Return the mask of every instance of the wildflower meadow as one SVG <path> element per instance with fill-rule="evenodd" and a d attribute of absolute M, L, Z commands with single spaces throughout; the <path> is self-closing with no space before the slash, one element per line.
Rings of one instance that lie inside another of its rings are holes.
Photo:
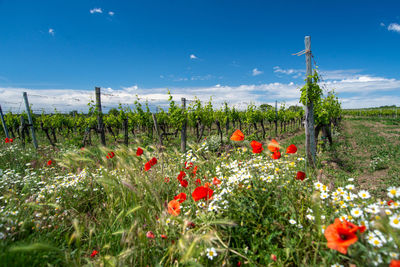
<path fill-rule="evenodd" d="M 136 142 L 128 146 L 118 145 L 111 147 L 66 147 L 56 150 L 46 146 L 38 152 L 31 148 L 23 148 L 20 143 L 5 140 L 1 146 L 0 213 L 0 266 L 50 265 L 55 266 L 367 266 L 399 266 L 400 201 L 400 186 L 393 184 L 382 189 L 379 193 L 359 187 L 356 177 L 344 175 L 334 180 L 327 180 L 322 171 L 307 169 L 302 140 L 295 136 L 280 142 L 276 140 L 250 140 L 241 130 L 234 130 L 222 151 L 211 149 L 207 138 L 198 144 L 192 143 L 186 153 Z M 341 136 L 339 127 L 335 136 Z M 320 151 L 320 157 L 324 158 L 324 152 Z"/>

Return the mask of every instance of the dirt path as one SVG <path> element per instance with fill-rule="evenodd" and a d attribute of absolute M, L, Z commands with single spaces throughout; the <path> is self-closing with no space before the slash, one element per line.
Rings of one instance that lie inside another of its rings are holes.
<path fill-rule="evenodd" d="M 353 177 L 357 181 L 361 188 L 371 190 L 379 195 L 383 193 L 387 186 L 395 183 L 399 184 L 398 177 L 400 170 L 399 166 L 400 158 L 396 155 L 400 141 L 399 125 L 388 125 L 382 122 L 378 122 L 366 120 L 345 120 L 342 124 L 341 134 L 337 139 L 337 147 L 328 157 L 327 171 L 330 176 L 334 176 Z M 335 162 L 335 164 L 330 163 Z"/>

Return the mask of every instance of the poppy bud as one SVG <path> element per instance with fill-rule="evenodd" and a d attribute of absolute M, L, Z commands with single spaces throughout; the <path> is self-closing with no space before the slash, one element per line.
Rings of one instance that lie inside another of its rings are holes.
<path fill-rule="evenodd" d="M 96 256 L 99 252 L 97 250 L 93 250 L 90 256 L 92 258 Z"/>
<path fill-rule="evenodd" d="M 146 234 L 146 237 L 150 239 L 154 239 L 155 236 L 152 231 L 148 231 Z"/>

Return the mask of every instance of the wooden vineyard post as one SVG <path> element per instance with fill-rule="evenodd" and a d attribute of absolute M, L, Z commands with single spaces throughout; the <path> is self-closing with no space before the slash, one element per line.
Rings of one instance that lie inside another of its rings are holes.
<path fill-rule="evenodd" d="M 275 139 L 278 135 L 278 114 L 277 105 L 277 101 L 276 99 L 275 106 Z"/>
<path fill-rule="evenodd" d="M 227 137 L 229 133 L 229 114 L 228 105 L 226 101 L 225 104 L 225 110 L 226 122 L 225 124 L 226 132 Z"/>
<path fill-rule="evenodd" d="M 128 135 L 128 120 L 126 117 L 123 122 L 124 134 L 124 143 L 127 147 L 128 145 L 128 140 L 129 142 Z"/>
<path fill-rule="evenodd" d="M 101 101 L 101 96 L 100 87 L 95 87 L 96 97 L 96 106 L 98 125 L 98 129 L 97 129 L 100 134 L 101 142 L 101 143 L 104 147 L 106 144 L 105 135 L 105 131 L 103 121 Z"/>
<path fill-rule="evenodd" d="M 306 139 L 305 141 L 307 158 L 310 164 L 310 165 L 314 165 L 315 161 L 316 153 L 316 144 L 314 126 L 314 112 L 313 108 L 314 102 L 308 99 L 308 91 L 307 93 L 307 104 L 305 108 L 305 131 Z M 308 84 L 312 83 L 312 79 L 311 77 L 312 73 L 311 50 L 311 43 L 310 36 L 306 36 L 305 39 L 306 68 L 306 75 Z"/>
<path fill-rule="evenodd" d="M 6 138 L 9 138 L 9 135 L 6 123 L 5 122 L 1 106 L 0 104 L 0 115 L 2 123 Z"/>
<path fill-rule="evenodd" d="M 181 151 L 182 153 L 186 153 L 186 136 L 187 132 L 186 128 L 187 124 L 187 119 L 185 115 L 186 103 L 186 98 L 181 98 L 182 104 L 182 111 L 185 117 L 182 125 L 181 134 Z"/>
<path fill-rule="evenodd" d="M 163 145 L 162 141 L 162 137 L 161 137 L 157 121 L 156 115 L 153 113 L 152 112 L 152 117 L 154 122 L 154 126 L 156 134 L 159 140 L 160 150 L 161 150 Z"/>
<path fill-rule="evenodd" d="M 20 121 L 20 129 L 19 129 L 21 134 L 20 137 L 20 138 L 22 142 L 22 146 L 25 147 L 25 132 L 26 126 L 24 117 L 21 114 Z"/>
<path fill-rule="evenodd" d="M 29 106 L 27 94 L 26 92 L 23 92 L 23 96 L 25 103 L 27 113 L 29 122 L 29 125 L 31 129 L 31 133 L 33 141 L 33 143 L 36 149 L 38 149 L 38 145 L 36 137 L 34 128 L 33 121 L 31 113 Z"/>

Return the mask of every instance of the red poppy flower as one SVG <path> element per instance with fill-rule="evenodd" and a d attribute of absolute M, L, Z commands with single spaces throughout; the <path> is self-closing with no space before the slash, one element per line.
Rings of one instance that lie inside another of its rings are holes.
<path fill-rule="evenodd" d="M 94 258 L 99 252 L 97 250 L 93 250 L 90 256 L 92 258 Z"/>
<path fill-rule="evenodd" d="M 389 267 L 400 267 L 400 260 L 396 260 L 392 259 L 390 263 Z"/>
<path fill-rule="evenodd" d="M 155 166 L 153 165 L 157 164 L 157 159 L 154 157 L 149 161 L 151 166 Z"/>
<path fill-rule="evenodd" d="M 150 169 L 151 167 L 150 162 L 146 162 L 148 163 L 145 163 L 144 167 L 145 171 L 151 170 Z"/>
<path fill-rule="evenodd" d="M 176 200 L 180 203 L 184 202 L 185 201 L 187 197 L 186 193 L 182 193 L 184 192 L 180 193 L 176 196 L 173 198 Z"/>
<path fill-rule="evenodd" d="M 49 166 L 52 164 L 52 160 L 49 160 L 47 163 L 48 167 Z"/>
<path fill-rule="evenodd" d="M 167 236 L 162 234 L 161 235 L 162 240 L 163 239 L 167 239 Z"/>
<path fill-rule="evenodd" d="M 150 239 L 154 239 L 155 237 L 154 233 L 152 231 L 148 231 L 146 234 L 146 237 Z"/>
<path fill-rule="evenodd" d="M 5 138 L 5 143 L 9 143 L 10 142 L 9 138 Z"/>
<path fill-rule="evenodd" d="M 142 149 L 139 147 L 138 146 L 136 153 L 137 156 L 141 156 L 143 153 L 143 149 Z"/>
<path fill-rule="evenodd" d="M 106 157 L 109 159 L 113 158 L 115 155 L 115 153 L 113 152 L 109 152 Z"/>
<path fill-rule="evenodd" d="M 297 152 L 297 147 L 295 145 L 291 144 L 291 145 L 287 147 L 286 153 L 289 154 L 293 154 Z"/>
<path fill-rule="evenodd" d="M 181 186 L 185 188 L 188 186 L 188 181 L 183 179 L 183 180 L 180 181 Z"/>
<path fill-rule="evenodd" d="M 274 139 L 272 139 L 268 145 L 268 149 L 272 152 L 274 153 L 275 152 L 279 151 L 280 147 L 281 148 L 278 142 Z"/>
<path fill-rule="evenodd" d="M 254 140 L 249 144 L 251 145 L 253 149 L 253 153 L 260 153 L 265 149 L 262 146 L 262 144 Z"/>
<path fill-rule="evenodd" d="M 194 223 L 190 221 L 186 223 L 188 224 L 186 226 L 190 228 L 194 228 L 196 226 L 195 223 Z"/>
<path fill-rule="evenodd" d="M 200 179 L 196 179 L 195 182 L 196 185 L 201 185 L 201 180 Z"/>
<path fill-rule="evenodd" d="M 10 143 L 13 143 L 13 139 L 11 138 L 9 139 Z"/>
<path fill-rule="evenodd" d="M 185 167 L 183 168 L 188 169 L 190 169 L 193 165 L 192 161 L 191 163 L 190 161 L 188 165 L 186 160 L 185 162 Z"/>
<path fill-rule="evenodd" d="M 208 200 L 213 194 L 213 190 L 208 187 L 207 188 L 203 186 L 199 186 L 194 190 L 192 194 L 192 199 L 193 197 L 194 201 L 197 201 L 204 198 L 206 200 Z"/>
<path fill-rule="evenodd" d="M 183 179 L 186 175 L 187 174 L 183 171 L 180 171 L 180 172 L 177 178 L 179 181 L 182 181 Z"/>
<path fill-rule="evenodd" d="M 277 256 L 275 254 L 271 254 L 270 258 L 272 259 L 270 260 L 276 261 L 277 260 Z"/>
<path fill-rule="evenodd" d="M 178 201 L 176 200 L 171 200 L 168 204 L 168 213 L 174 216 L 178 216 L 180 213 L 180 205 Z"/>
<path fill-rule="evenodd" d="M 230 140 L 235 141 L 243 141 L 244 139 L 244 135 L 239 129 L 235 131 L 230 138 Z"/>
<path fill-rule="evenodd" d="M 194 177 L 196 176 L 198 168 L 197 164 L 193 169 L 192 173 Z"/>
<path fill-rule="evenodd" d="M 326 229 L 324 234 L 328 242 L 327 245 L 330 248 L 338 251 L 343 254 L 347 254 L 347 250 L 349 246 L 357 242 L 358 238 L 356 234 L 357 231 L 364 232 L 366 228 L 363 226 L 359 227 L 345 220 L 342 222 L 337 218 L 333 224 L 329 225 Z"/>
<path fill-rule="evenodd" d="M 272 155 L 272 159 L 274 159 L 275 160 L 280 158 L 281 157 L 281 153 L 278 151 L 274 152 Z"/>
<path fill-rule="evenodd" d="M 391 206 L 392 203 L 393 205 L 394 201 L 393 200 L 389 200 L 388 202 L 387 200 L 387 205 L 390 206 Z"/>
<path fill-rule="evenodd" d="M 165 183 L 169 183 L 170 182 L 170 178 L 169 177 L 165 177 L 164 180 Z"/>
<path fill-rule="evenodd" d="M 213 178 L 213 183 L 214 185 L 218 185 L 221 184 L 221 180 L 220 180 L 216 177 Z"/>
<path fill-rule="evenodd" d="M 306 175 L 304 172 L 300 171 L 298 171 L 297 174 L 296 179 L 299 180 L 303 181 L 305 179 Z"/>

